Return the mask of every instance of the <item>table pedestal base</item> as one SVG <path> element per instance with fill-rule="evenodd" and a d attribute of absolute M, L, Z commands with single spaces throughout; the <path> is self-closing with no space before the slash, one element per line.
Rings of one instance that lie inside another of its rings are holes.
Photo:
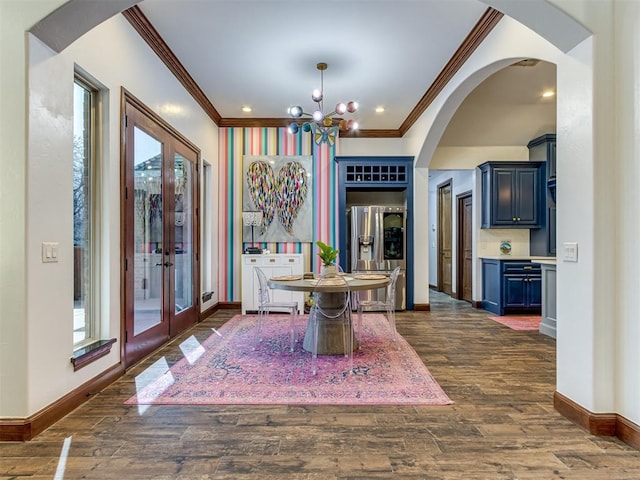
<path fill-rule="evenodd" d="M 345 354 L 346 350 L 346 346 L 344 342 L 343 331 L 343 321 L 341 318 L 333 319 L 319 317 L 318 322 L 318 346 L 317 353 L 320 355 L 336 355 Z M 303 347 L 307 352 L 312 352 L 313 336 L 313 328 L 311 320 L 308 321 L 306 329 L 303 343 Z M 354 335 L 354 351 L 359 347 L 357 341 Z M 352 317 L 352 322 L 356 319 Z M 351 330 L 354 325 L 350 325 Z"/>

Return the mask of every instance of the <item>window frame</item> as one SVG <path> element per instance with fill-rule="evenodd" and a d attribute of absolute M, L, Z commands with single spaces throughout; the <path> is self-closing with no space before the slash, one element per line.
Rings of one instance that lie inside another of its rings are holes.
<path fill-rule="evenodd" d="M 102 163 L 103 125 L 102 116 L 104 96 L 104 88 L 96 81 L 87 74 L 76 68 L 74 75 L 73 87 L 79 86 L 89 93 L 90 98 L 88 126 L 89 130 L 89 186 L 88 203 L 89 227 L 88 286 L 89 305 L 85 307 L 85 329 L 90 330 L 81 341 L 73 341 L 74 355 L 78 354 L 82 355 L 88 346 L 100 341 L 102 335 L 101 308 L 101 241 L 101 185 L 102 173 L 100 167 Z M 74 119 L 77 113 L 74 106 Z M 74 266 L 74 283 L 76 275 Z"/>

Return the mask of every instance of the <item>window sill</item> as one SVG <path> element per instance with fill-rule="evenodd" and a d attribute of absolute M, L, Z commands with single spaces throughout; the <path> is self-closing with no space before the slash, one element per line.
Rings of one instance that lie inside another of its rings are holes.
<path fill-rule="evenodd" d="M 112 345 L 116 342 L 115 338 L 107 340 L 100 340 L 74 351 L 71 361 L 74 367 L 74 371 L 78 370 L 98 359 L 106 355 L 110 352 Z"/>

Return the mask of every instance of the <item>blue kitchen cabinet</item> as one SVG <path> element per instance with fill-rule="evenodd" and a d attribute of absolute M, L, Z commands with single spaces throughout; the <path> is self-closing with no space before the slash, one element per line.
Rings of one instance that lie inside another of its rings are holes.
<path fill-rule="evenodd" d="M 497 315 L 504 315 L 508 313 L 540 313 L 542 304 L 541 272 L 540 265 L 526 261 L 514 260 L 489 259 L 484 258 L 482 262 L 482 278 L 483 284 L 482 307 L 487 310 Z"/>
<path fill-rule="evenodd" d="M 531 229 L 540 227 L 542 202 L 541 175 L 541 168 L 542 162 L 485 162 L 478 167 L 481 175 L 482 213 L 481 228 L 524 228 Z"/>

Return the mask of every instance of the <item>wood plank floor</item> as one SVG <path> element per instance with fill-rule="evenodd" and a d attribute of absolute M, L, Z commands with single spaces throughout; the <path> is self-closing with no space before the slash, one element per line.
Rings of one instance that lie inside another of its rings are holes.
<path fill-rule="evenodd" d="M 555 387 L 555 340 L 535 332 L 516 332 L 488 319 L 489 313 L 432 292 L 431 312 L 402 312 L 397 315 L 398 331 L 411 343 L 454 403 L 450 406 L 427 407 L 169 406 L 153 406 L 140 413 L 138 407 L 122 405 L 135 391 L 135 378 L 160 359 L 171 365 L 181 358 L 179 339 L 128 372 L 125 376 L 28 443 L 0 443 L 0 478 L 69 479 L 382 479 L 552 479 L 607 480 L 640 479 L 640 452 L 613 438 L 592 437 L 553 410 L 552 397 Z M 186 334 L 204 340 L 214 328 L 239 311 L 220 311 Z"/>

